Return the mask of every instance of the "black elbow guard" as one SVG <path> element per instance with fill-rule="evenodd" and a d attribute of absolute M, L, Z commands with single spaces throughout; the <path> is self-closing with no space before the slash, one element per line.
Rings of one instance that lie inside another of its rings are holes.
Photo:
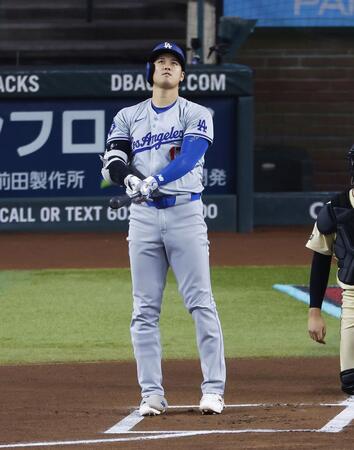
<path fill-rule="evenodd" d="M 106 150 L 103 159 L 104 168 L 103 169 L 105 179 L 111 179 L 107 181 L 112 182 L 121 186 L 124 184 L 124 178 L 131 172 L 128 164 L 129 160 L 129 156 L 131 152 L 130 144 L 128 141 L 120 140 L 115 140 L 107 143 Z"/>
<path fill-rule="evenodd" d="M 119 160 L 115 160 L 109 164 L 108 168 L 110 177 L 112 181 L 120 186 L 124 186 L 124 180 L 127 175 L 131 173 L 130 167 L 126 164 L 123 162 Z"/>

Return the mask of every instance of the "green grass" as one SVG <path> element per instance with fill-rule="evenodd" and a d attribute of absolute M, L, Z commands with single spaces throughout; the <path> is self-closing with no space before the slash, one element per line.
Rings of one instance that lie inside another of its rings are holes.
<path fill-rule="evenodd" d="M 118 360 L 133 359 L 129 331 L 131 308 L 131 292 L 130 273 L 128 269 L 107 269 L 91 270 L 76 270 L 0 271 L 0 300 L 1 316 L 0 339 L 0 364 L 38 362 Z M 339 351 L 339 321 L 325 314 L 328 331 L 327 345 L 321 346 L 311 341 L 307 334 L 307 306 L 272 288 L 274 283 L 307 284 L 309 267 L 239 267 L 213 268 L 212 273 L 213 290 L 223 328 L 227 357 L 315 356 L 337 355 Z M 193 321 L 183 305 L 173 277 L 170 273 L 164 298 L 161 320 L 161 331 L 165 358 L 197 358 Z"/>

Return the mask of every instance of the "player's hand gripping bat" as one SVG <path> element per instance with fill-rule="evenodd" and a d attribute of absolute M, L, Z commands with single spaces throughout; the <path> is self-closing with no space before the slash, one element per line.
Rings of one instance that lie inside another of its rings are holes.
<path fill-rule="evenodd" d="M 146 200 L 141 194 L 142 193 L 138 192 L 133 196 L 131 197 L 126 194 L 124 194 L 112 197 L 109 202 L 109 206 L 113 209 L 118 209 L 124 206 L 129 206 L 133 202 L 139 203 Z M 132 173 L 142 180 L 146 178 L 141 172 L 134 168 L 132 171 Z M 162 195 L 157 188 L 152 194 L 150 198 L 153 199 L 163 196 Z"/>

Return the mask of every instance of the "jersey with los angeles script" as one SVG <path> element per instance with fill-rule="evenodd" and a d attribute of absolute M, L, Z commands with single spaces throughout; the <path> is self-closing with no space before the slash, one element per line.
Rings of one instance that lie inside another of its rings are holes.
<path fill-rule="evenodd" d="M 189 101 L 179 96 L 175 103 L 171 108 L 159 113 L 154 110 L 151 99 L 146 100 L 136 105 L 121 109 L 114 118 L 111 129 L 108 136 L 107 143 L 116 140 L 129 140 L 132 151 L 130 164 L 146 176 L 156 175 L 176 157 L 182 145 L 183 137 L 188 136 L 202 137 L 213 143 L 213 123 L 211 115 L 208 109 L 198 104 Z M 202 185 L 204 158 L 203 156 L 193 169 L 181 178 L 160 187 L 162 193 L 174 195 L 187 192 L 199 193 L 204 189 Z"/>

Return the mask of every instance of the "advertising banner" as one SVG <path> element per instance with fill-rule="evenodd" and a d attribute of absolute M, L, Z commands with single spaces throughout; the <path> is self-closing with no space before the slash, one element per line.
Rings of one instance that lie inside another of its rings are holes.
<path fill-rule="evenodd" d="M 75 197 L 116 195 L 122 192 L 121 188 L 105 186 L 102 182 L 101 172 L 102 164 L 98 156 L 104 152 L 106 139 L 114 116 L 120 109 L 138 102 L 134 97 L 124 99 L 104 99 L 86 100 L 82 99 L 28 100 L 24 102 L 18 99 L 2 100 L 0 111 L 0 149 L 1 155 L 0 178 L 0 198 L 33 197 Z M 206 162 L 204 171 L 205 194 L 235 194 L 235 184 L 236 148 L 234 127 L 235 121 L 234 100 L 229 98 L 211 98 L 203 97 L 195 100 L 209 109 L 214 117 L 215 141 L 206 154 Z"/>
<path fill-rule="evenodd" d="M 121 67 L 77 68 L 73 70 L 67 69 L 45 69 L 15 70 L 3 68 L 0 72 L 0 98 L 51 98 L 55 97 L 82 98 L 147 97 L 151 95 L 151 88 L 145 78 L 144 70 L 120 66 Z M 252 84 L 251 69 L 246 66 L 235 64 L 231 65 L 215 66 L 214 65 L 188 66 L 185 80 L 180 88 L 181 95 L 189 98 L 204 95 L 211 97 L 223 95 L 231 96 L 242 95 L 252 95 Z"/>
<path fill-rule="evenodd" d="M 114 220 L 114 213 L 106 215 L 109 198 L 124 193 L 124 189 L 116 186 L 108 186 L 101 176 L 102 163 L 99 157 L 104 153 L 106 140 L 114 117 L 118 111 L 151 97 L 151 88 L 146 81 L 143 67 L 137 68 L 124 66 L 88 67 L 83 66 L 75 68 L 1 68 L 0 73 L 0 230 L 57 230 L 113 229 L 118 231 L 127 224 L 127 217 L 122 217 L 124 210 L 119 211 L 119 218 Z M 216 198 L 218 212 L 215 218 L 215 206 L 209 206 L 205 213 L 212 229 L 229 230 L 252 228 L 252 175 L 251 156 L 253 137 L 253 93 L 252 70 L 246 66 L 235 64 L 218 65 L 187 66 L 186 78 L 180 88 L 180 95 L 209 109 L 214 121 L 214 142 L 206 153 L 203 175 L 204 199 Z M 245 180 L 240 191 L 237 182 L 243 175 Z M 159 136 L 152 135 L 146 139 L 159 140 Z M 172 135 L 174 131 L 172 127 L 168 132 Z M 245 209 L 241 215 L 237 209 Z"/>
<path fill-rule="evenodd" d="M 128 231 L 129 207 L 125 206 L 117 210 L 109 208 L 109 198 L 89 198 L 60 198 L 16 199 L 0 200 L 0 231 Z M 214 231 L 236 231 L 236 196 L 227 196 L 217 195 L 215 196 L 203 196 L 204 210 L 204 217 L 209 228 Z"/>
<path fill-rule="evenodd" d="M 254 222 L 256 226 L 286 226 L 307 225 L 314 224 L 318 214 L 323 205 L 331 199 L 335 194 L 335 192 L 280 192 L 276 193 L 254 193 Z"/>
<path fill-rule="evenodd" d="M 284 0 L 280 1 L 276 0 L 224 0 L 224 16 L 237 16 L 246 19 L 257 19 L 256 26 L 271 27 L 352 27 L 354 24 L 354 4 L 353 0 Z"/>

